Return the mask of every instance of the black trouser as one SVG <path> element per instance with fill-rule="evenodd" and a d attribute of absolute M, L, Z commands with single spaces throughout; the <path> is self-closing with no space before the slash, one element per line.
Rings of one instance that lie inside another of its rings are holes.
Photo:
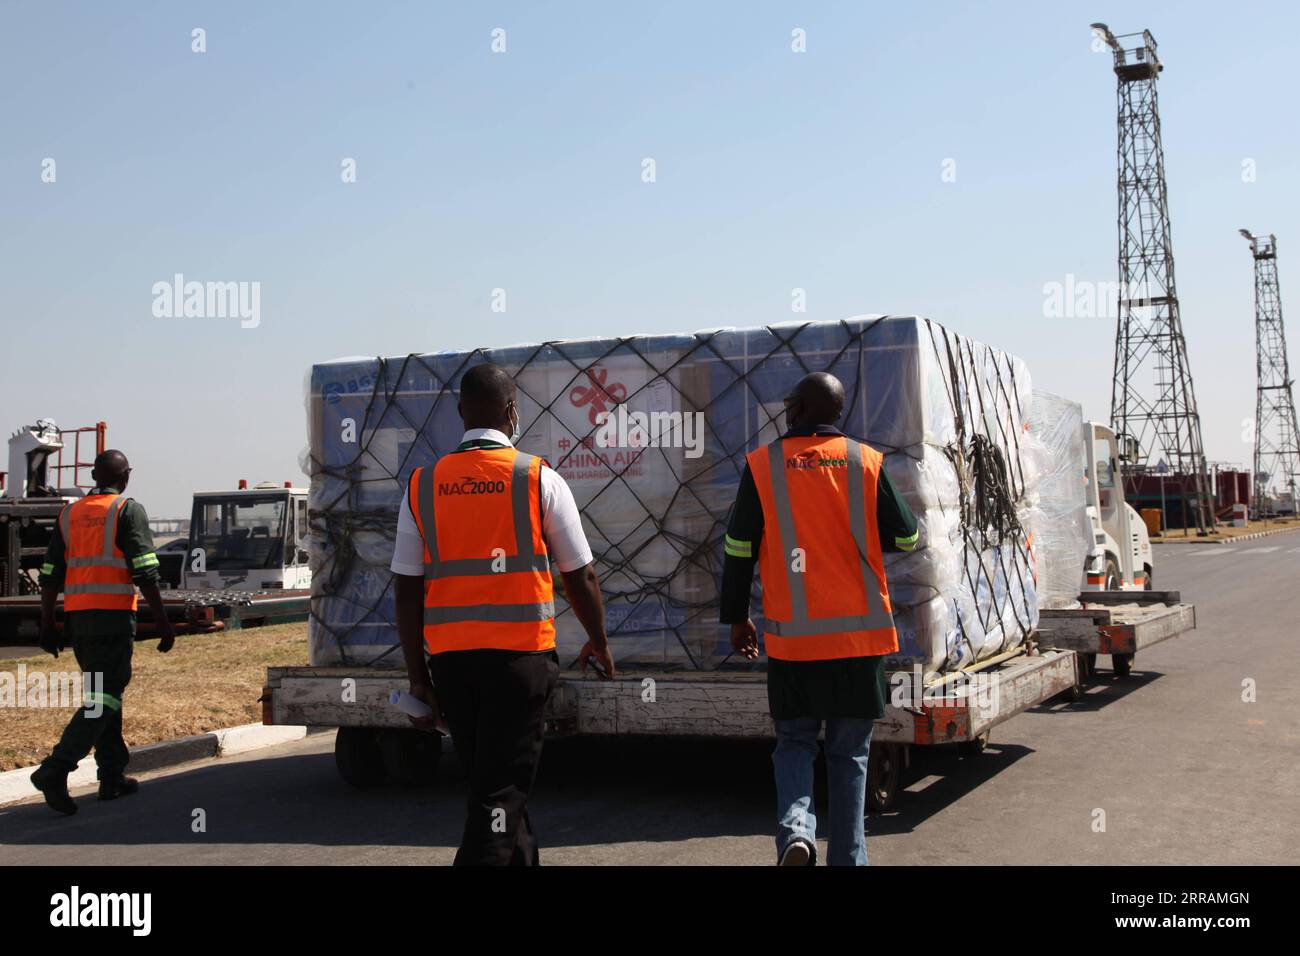
<path fill-rule="evenodd" d="M 439 701 L 469 781 L 467 818 L 455 865 L 535 865 L 539 862 L 537 845 L 525 805 L 533 785 L 542 749 L 546 702 L 558 680 L 558 657 L 554 652 L 526 653 L 497 650 L 443 652 L 430 658 L 430 671 Z"/>
<path fill-rule="evenodd" d="M 93 706 L 76 711 L 68 724 L 61 739 L 43 765 L 60 773 L 70 773 L 93 747 L 100 780 L 113 780 L 122 776 L 129 760 L 129 751 L 123 739 L 122 724 L 122 697 L 130 680 L 134 637 L 130 632 L 110 635 L 75 635 L 72 640 L 75 657 L 83 674 L 94 675 L 93 680 L 103 682 L 96 689 L 99 695 Z"/>

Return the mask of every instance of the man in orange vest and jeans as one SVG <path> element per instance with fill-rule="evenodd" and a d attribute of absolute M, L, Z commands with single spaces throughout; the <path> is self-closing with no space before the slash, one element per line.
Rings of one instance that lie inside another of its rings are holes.
<path fill-rule="evenodd" d="M 85 707 L 73 716 L 53 752 L 30 778 L 52 809 L 68 815 L 78 810 L 67 789 L 67 775 L 94 748 L 101 801 L 136 793 L 138 782 L 123 775 L 130 756 L 123 738 L 123 694 L 129 682 L 136 629 L 137 586 L 149 604 L 160 640 L 158 651 L 170 652 L 175 635 L 162 604 L 158 583 L 158 561 L 144 508 L 124 495 L 132 471 L 123 452 L 108 449 L 96 457 L 91 475 L 97 485 L 84 497 L 64 507 L 51 538 L 41 572 L 42 606 L 40 647 L 57 657 L 70 638 L 84 679 L 89 678 Z M 64 629 L 56 630 L 56 604 L 59 591 L 64 592 Z"/>
<path fill-rule="evenodd" d="M 396 615 L 412 695 L 443 712 L 469 779 L 468 811 L 456 864 L 536 865 L 540 858 L 526 806 L 541 754 L 547 700 L 558 679 L 551 563 L 559 569 L 571 608 L 590 638 L 578 658 L 583 672 L 591 662 L 603 679 L 613 679 L 614 667 L 605 632 L 602 596 L 579 513 L 567 483 L 540 458 L 515 449 L 520 423 L 514 382 L 502 367 L 487 363 L 468 370 L 460 382 L 458 409 L 466 429 L 460 447 L 412 474 L 399 516 L 392 570 L 396 577 Z M 419 728 L 432 730 L 433 718 L 411 719 Z"/>
<path fill-rule="evenodd" d="M 726 535 L 720 621 L 731 625 L 732 648 L 752 661 L 759 656 L 756 628 L 748 614 L 754 566 L 759 565 L 762 583 L 769 704 L 778 740 L 773 756 L 778 802 L 777 856 L 780 865 L 813 865 L 816 860 L 816 820 L 813 802 L 813 768 L 819 734 L 824 723 L 830 811 L 829 864 L 867 865 L 864 823 L 868 755 L 873 724 L 885 711 L 884 656 L 898 651 L 883 563 L 882 551 L 911 551 L 919 538 L 915 518 L 884 472 L 881 453 L 842 434 L 835 426 L 843 411 L 844 390 L 837 378 L 824 372 L 804 377 L 784 401 L 788 431 L 771 445 L 750 453 Z"/>

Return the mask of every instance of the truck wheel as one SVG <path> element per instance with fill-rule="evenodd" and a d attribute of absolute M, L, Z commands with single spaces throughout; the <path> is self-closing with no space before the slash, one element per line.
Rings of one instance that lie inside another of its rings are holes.
<path fill-rule="evenodd" d="M 1122 579 L 1119 572 L 1118 566 L 1113 559 L 1107 558 L 1105 568 L 1105 590 L 1110 591 L 1121 590 Z"/>
<path fill-rule="evenodd" d="M 1145 576 L 1145 590 L 1150 591 L 1154 590 L 1153 583 L 1153 574 L 1151 566 L 1144 566 Z"/>
<path fill-rule="evenodd" d="M 375 732 L 371 728 L 359 727 L 340 727 L 336 735 L 335 750 L 336 767 L 343 780 L 355 787 L 370 787 L 382 783 L 385 778 L 384 764 Z"/>
<path fill-rule="evenodd" d="M 961 755 L 966 756 L 978 756 L 984 752 L 989 742 L 989 732 L 986 732 L 971 740 L 961 741 L 958 745 L 958 750 Z"/>
<path fill-rule="evenodd" d="M 1118 677 L 1126 677 L 1130 676 L 1132 664 L 1134 659 L 1134 654 L 1113 654 L 1111 657 L 1113 674 Z"/>
<path fill-rule="evenodd" d="M 902 754 L 901 745 L 893 743 L 874 743 L 870 744 L 867 786 L 867 802 L 869 810 L 877 812 L 889 809 L 895 802 L 901 774 Z"/>
<path fill-rule="evenodd" d="M 377 734 L 379 750 L 382 756 L 382 765 L 392 779 L 402 786 L 413 787 L 428 785 L 436 779 L 442 750 L 442 738 L 435 734 L 427 734 L 417 730 L 384 729 Z"/>

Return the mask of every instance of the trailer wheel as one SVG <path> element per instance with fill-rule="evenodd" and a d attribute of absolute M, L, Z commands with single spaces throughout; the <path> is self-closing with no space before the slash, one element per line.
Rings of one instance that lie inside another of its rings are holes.
<path fill-rule="evenodd" d="M 427 734 L 417 730 L 395 729 L 384 729 L 377 734 L 379 750 L 382 756 L 382 765 L 392 779 L 402 786 L 415 787 L 428 785 L 436 779 L 442 750 L 441 737 L 435 734 Z"/>
<path fill-rule="evenodd" d="M 895 802 L 901 774 L 902 756 L 902 748 L 899 744 L 873 742 L 870 746 L 869 755 L 867 787 L 867 801 L 869 810 L 877 812 L 889 809 Z"/>
<path fill-rule="evenodd" d="M 385 778 L 385 769 L 376 734 L 371 728 L 359 727 L 340 727 L 337 732 L 335 744 L 335 762 L 340 776 L 350 785 L 361 788 L 375 786 L 383 782 Z"/>
<path fill-rule="evenodd" d="M 1134 654 L 1113 654 L 1111 657 L 1113 674 L 1118 677 L 1130 677 L 1132 665 L 1134 658 Z"/>
<path fill-rule="evenodd" d="M 973 739 L 959 742 L 958 749 L 960 754 L 964 756 L 978 756 L 984 752 L 989 742 L 989 732 L 986 731 Z"/>
<path fill-rule="evenodd" d="M 1081 683 L 1092 678 L 1095 674 L 1097 653 L 1079 653 L 1079 674 Z"/>

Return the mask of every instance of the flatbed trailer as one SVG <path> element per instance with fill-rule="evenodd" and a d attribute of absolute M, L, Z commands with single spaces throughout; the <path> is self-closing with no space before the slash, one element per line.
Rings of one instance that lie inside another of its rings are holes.
<path fill-rule="evenodd" d="M 1097 654 L 1111 655 L 1113 673 L 1121 677 L 1128 677 L 1137 651 L 1191 630 L 1196 627 L 1194 606 L 1183 604 L 1179 591 L 1157 591 L 1127 590 L 1087 592 L 1081 595 L 1082 608 L 1045 610 L 1040 612 L 1040 628 L 1044 641 L 1052 646 L 1073 650 L 1079 654 L 1083 680 L 1087 680 L 1094 672 Z"/>
<path fill-rule="evenodd" d="M 1032 639 L 1026 646 L 919 687 L 918 672 L 894 671 L 888 676 L 891 698 L 873 733 L 868 800 L 873 809 L 887 809 L 894 802 L 911 747 L 956 743 L 976 754 L 984 748 L 992 728 L 1027 709 L 1062 694 L 1077 694 L 1080 682 L 1077 656 L 1072 650 L 1042 649 Z M 765 672 L 753 669 L 700 672 L 629 666 L 610 682 L 572 671 L 563 672 L 548 705 L 546 733 L 551 737 L 580 735 L 772 739 Z M 405 715 L 389 703 L 390 692 L 408 688 L 405 670 L 358 666 L 270 667 L 262 699 L 264 723 L 338 728 L 335 763 L 344 779 L 360 787 L 377 783 L 387 776 L 406 784 L 418 783 L 434 774 L 441 749 L 438 742 L 412 729 Z"/>
<path fill-rule="evenodd" d="M 160 592 L 167 615 L 177 633 L 199 633 L 305 620 L 309 614 L 310 594 L 308 590 L 274 590 L 253 592 L 211 589 L 164 590 Z M 40 595 L 0 596 L 0 643 L 34 641 L 39 633 Z M 137 610 L 138 636 L 149 637 L 154 629 L 152 611 L 142 599 Z M 61 595 L 56 607 L 56 622 L 62 627 L 63 603 Z"/>
<path fill-rule="evenodd" d="M 1181 603 L 1179 592 L 1087 592 L 1079 609 L 1040 612 L 1040 627 L 1020 648 L 924 683 L 918 670 L 888 672 L 889 701 L 884 716 L 876 722 L 869 765 L 868 803 L 876 811 L 893 805 L 912 747 L 954 744 L 971 754 L 983 751 L 993 727 L 1063 694 L 1066 700 L 1079 700 L 1090 654 L 1129 655 L 1195 627 L 1195 608 Z M 548 704 L 546 732 L 551 738 L 577 735 L 761 739 L 773 738 L 764 671 L 749 665 L 706 672 L 629 663 L 612 682 L 565 670 Z M 412 729 L 405 715 L 389 703 L 390 692 L 407 689 L 407 676 L 403 668 L 357 665 L 269 668 L 262 699 L 264 724 L 338 728 L 335 749 L 337 767 L 346 781 L 363 787 L 390 778 L 409 785 L 436 775 L 442 742 Z"/>

